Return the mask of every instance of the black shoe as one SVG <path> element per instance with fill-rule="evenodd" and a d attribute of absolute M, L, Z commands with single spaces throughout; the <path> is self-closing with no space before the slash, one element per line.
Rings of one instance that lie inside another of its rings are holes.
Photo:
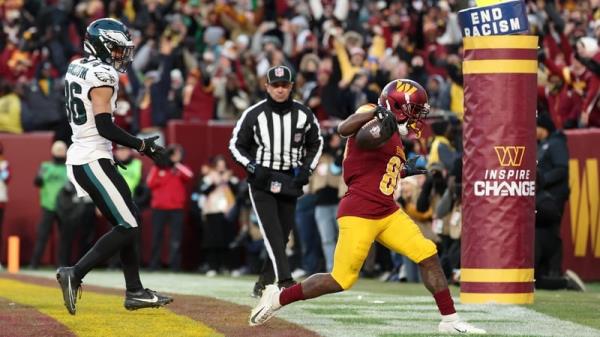
<path fill-rule="evenodd" d="M 71 315 L 75 315 L 76 311 L 76 303 L 78 292 L 81 299 L 81 280 L 75 276 L 73 267 L 61 267 L 57 269 L 56 277 L 62 291 L 65 306 Z"/>
<path fill-rule="evenodd" d="M 292 287 L 292 286 L 297 284 L 297 282 L 291 279 L 287 280 L 285 280 L 278 283 L 278 286 L 280 289 Z"/>
<path fill-rule="evenodd" d="M 256 282 L 254 286 L 253 291 L 251 294 L 251 297 L 257 298 L 261 298 L 262 296 L 262 294 L 266 286 L 259 282 Z"/>
<path fill-rule="evenodd" d="M 173 298 L 169 296 L 161 294 L 157 292 L 147 288 L 134 292 L 126 291 L 126 297 L 124 305 L 127 310 L 136 310 L 146 308 L 157 308 L 173 302 Z"/>

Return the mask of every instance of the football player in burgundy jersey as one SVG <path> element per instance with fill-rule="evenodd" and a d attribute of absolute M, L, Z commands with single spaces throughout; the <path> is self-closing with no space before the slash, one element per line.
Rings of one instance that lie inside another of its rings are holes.
<path fill-rule="evenodd" d="M 249 320 L 249 325 L 259 325 L 264 323 L 282 307 L 291 303 L 349 289 L 357 280 L 363 263 L 374 240 L 395 251 L 406 256 L 419 265 L 425 287 L 432 293 L 442 317 L 438 327 L 439 332 L 462 333 L 486 333 L 483 329 L 477 328 L 459 318 L 449 291 L 446 279 L 440 265 L 435 244 L 424 237 L 417 225 L 399 207 L 394 199 L 394 193 L 401 177 L 427 172 L 416 168 L 413 160 L 407 163 L 400 136 L 413 132 L 419 136 L 423 119 L 429 112 L 427 93 L 418 83 L 405 79 L 398 79 L 387 84 L 382 91 L 377 105 L 372 104 L 361 106 L 355 113 L 339 124 L 338 133 L 348 140 L 343 166 L 344 180 L 349 189 L 340 202 L 338 213 L 339 235 L 335 251 L 333 271 L 329 273 L 314 274 L 299 284 L 281 290 L 273 285 L 267 286 L 257 306 L 252 310 Z M 369 131 L 374 137 L 369 148 L 360 145 L 356 135 L 362 127 L 375 118 L 380 123 Z"/>

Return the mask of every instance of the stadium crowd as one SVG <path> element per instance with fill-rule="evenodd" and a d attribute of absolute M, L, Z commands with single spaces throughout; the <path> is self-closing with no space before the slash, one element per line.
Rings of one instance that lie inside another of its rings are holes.
<path fill-rule="evenodd" d="M 0 132 L 19 133 L 41 130 L 55 131 L 55 139 L 70 144 L 70 131 L 64 110 L 63 78 L 70 60 L 82 56 L 82 42 L 88 23 L 104 16 L 121 20 L 130 28 L 136 47 L 133 61 L 127 74 L 122 74 L 115 116 L 117 124 L 134 134 L 161 133 L 170 120 L 198 121 L 215 120 L 236 121 L 244 110 L 264 97 L 265 72 L 273 65 L 286 65 L 295 71 L 294 97 L 311 108 L 321 123 L 326 145 L 321 162 L 298 205 L 296 226 L 288 249 L 298 276 L 330 269 L 337 228 L 331 217 L 344 188 L 340 178 L 344 142 L 331 129 L 363 103 L 375 103 L 383 85 L 395 78 L 411 78 L 426 87 L 432 111 L 428 119 L 429 130 L 422 139 L 404 138 L 407 156 L 423 156 L 421 164 L 429 169 L 429 175 L 403 179 L 397 202 L 418 222 L 426 236 L 438 244 L 444 270 L 449 280 L 458 281 L 460 261 L 461 134 L 463 111 L 461 34 L 456 12 L 475 4 L 466 0 L 415 1 L 283 0 L 87 0 L 83 1 L 49 0 L 36 1 L 4 0 L 0 6 Z M 531 33 L 539 36 L 538 114 L 547 114 L 556 129 L 600 127 L 600 47 L 600 1 L 540 0 L 527 2 Z M 255 273 L 265 255 L 256 221 L 250 209 L 243 177 L 235 177 L 218 156 L 196 173 L 194 193 L 190 196 L 190 220 L 203 228 L 204 272 L 212 276 L 222 270 Z M 402 256 L 391 255 L 384 247 L 375 244 L 363 269 L 363 274 L 389 280 L 419 281 L 418 269 Z M 149 202 L 152 178 L 148 176 L 133 192 L 156 211 L 156 201 Z M 181 268 L 177 242 L 171 244 L 171 269 Z M 178 170 L 184 152 L 165 170 Z M 155 257 L 150 268 L 160 268 Z M 162 226 L 162 216 L 152 224 Z M 183 150 L 172 144 L 173 153 Z"/>

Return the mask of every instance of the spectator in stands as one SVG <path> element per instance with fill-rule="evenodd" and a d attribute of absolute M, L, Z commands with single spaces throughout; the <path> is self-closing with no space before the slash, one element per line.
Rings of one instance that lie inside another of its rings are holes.
<path fill-rule="evenodd" d="M 51 232 L 53 223 L 56 221 L 60 230 L 61 224 L 56 212 L 56 203 L 58 194 L 67 181 L 67 172 L 65 164 L 67 147 L 65 143 L 61 141 L 55 141 L 52 145 L 51 150 L 52 160 L 43 162 L 34 180 L 34 184 L 40 189 L 40 201 L 42 216 L 37 228 L 36 240 L 29 266 L 33 269 L 37 269 Z"/>
<path fill-rule="evenodd" d="M 447 187 L 447 181 L 448 171 L 440 161 L 432 163 L 428 162 L 428 173 L 417 200 L 416 206 L 416 210 L 421 213 L 426 212 L 431 208 L 432 211 L 435 210 L 441 198 L 445 192 Z M 434 242 L 438 243 L 438 251 L 440 255 L 444 253 L 445 249 L 450 246 L 451 240 L 449 236 L 449 223 L 443 219 L 434 217 L 432 220 L 432 229 L 436 236 Z"/>
<path fill-rule="evenodd" d="M 151 205 L 152 209 L 152 250 L 149 268 L 153 270 L 161 268 L 161 252 L 163 233 L 166 225 L 169 224 L 170 233 L 169 248 L 169 266 L 172 271 L 179 271 L 181 267 L 181 246 L 183 231 L 184 210 L 187 199 L 186 183 L 193 178 L 193 173 L 187 166 L 182 163 L 183 155 L 183 149 L 180 145 L 175 144 L 168 146 L 169 161 L 152 167 L 147 178 L 147 184 L 152 193 Z"/>
<path fill-rule="evenodd" d="M 219 76 L 213 77 L 212 81 L 214 89 L 214 95 L 217 101 L 217 118 L 221 120 L 237 120 L 242 112 L 250 106 L 250 96 L 240 86 L 238 78 L 235 73 L 229 73 Z M 229 62 L 228 60 L 223 62 Z"/>
<path fill-rule="evenodd" d="M 599 100 L 600 96 L 600 76 L 589 67 L 589 63 L 582 63 L 579 59 L 573 62 L 576 63 L 580 63 L 586 84 L 585 93 L 582 106 L 582 111 L 580 119 L 581 126 L 588 127 L 600 127 L 600 104 Z M 577 51 L 575 55 L 580 55 L 582 59 L 595 60 L 596 62 L 600 61 L 600 48 L 596 38 L 588 37 L 587 36 L 579 39 L 576 44 Z"/>
<path fill-rule="evenodd" d="M 444 110 L 450 110 L 450 87 L 446 80 L 442 76 L 438 75 L 433 75 L 428 78 L 426 88 L 428 95 L 430 105 L 433 110 L 437 109 Z"/>
<path fill-rule="evenodd" d="M 56 130 L 61 127 L 66 128 L 68 123 L 66 113 L 64 113 L 64 83 L 58 77 L 59 71 L 52 66 L 51 62 L 47 60 L 40 63 L 35 80 L 23 87 L 23 103 L 26 107 L 22 112 L 22 119 L 23 127 L 26 131 L 47 130 Z"/>
<path fill-rule="evenodd" d="M 21 117 L 23 105 L 13 86 L 8 83 L 4 78 L 0 78 L 0 132 L 14 133 L 18 134 L 23 132 L 21 121 Z"/>
<path fill-rule="evenodd" d="M 209 76 L 199 67 L 190 70 L 183 91 L 183 119 L 186 121 L 204 121 L 213 119 L 215 102 L 215 99 L 212 93 L 214 89 L 210 82 Z"/>
<path fill-rule="evenodd" d="M 430 126 L 434 136 L 430 148 L 428 159 L 428 164 L 429 168 L 434 164 L 439 163 L 447 170 L 452 168 L 456 154 L 455 149 L 451 142 L 451 126 L 448 117 L 442 117 L 439 119 L 434 121 Z"/>
<path fill-rule="evenodd" d="M 562 241 L 560 235 L 560 226 L 564 207 L 569 196 L 568 172 L 569 168 L 568 161 L 569 157 L 566 136 L 562 131 L 556 129 L 550 116 L 544 113 L 539 113 L 537 120 L 537 138 L 538 142 L 536 182 L 536 217 L 535 240 L 535 286 L 539 289 L 569 289 L 581 291 L 585 291 L 585 285 L 574 272 L 569 270 L 563 275 L 562 270 Z"/>
<path fill-rule="evenodd" d="M 341 102 L 341 94 L 337 87 L 336 78 L 332 77 L 331 60 L 329 59 L 322 63 L 317 71 L 317 75 L 316 85 L 312 88 L 306 101 L 309 108 L 311 108 L 319 120 L 323 120 L 339 118 L 345 113 L 341 112 L 344 105 Z"/>
<path fill-rule="evenodd" d="M 295 227 L 292 232 L 295 240 L 293 247 L 300 251 L 297 254 L 300 258 L 299 268 L 292 270 L 292 278 L 297 279 L 320 271 L 322 267 L 322 252 L 320 248 L 320 238 L 315 218 L 315 210 L 317 197 L 314 190 L 313 180 L 311 179 L 305 192 L 297 201 L 296 205 L 295 220 Z"/>
<path fill-rule="evenodd" d="M 202 195 L 201 205 L 203 220 L 202 246 L 206 254 L 206 258 L 209 269 L 206 274 L 208 276 L 214 276 L 218 273 L 231 268 L 231 256 L 229 251 L 229 247 L 233 240 L 235 235 L 235 227 L 237 224 L 237 218 L 229 220 L 226 216 L 234 205 L 238 180 L 229 169 L 223 156 L 219 155 L 211 159 L 208 169 L 202 180 L 200 191 Z"/>
<path fill-rule="evenodd" d="M 400 195 L 398 196 L 397 200 L 406 214 L 410 216 L 415 222 L 425 237 L 433 241 L 439 241 L 439 237 L 432 231 L 431 226 L 432 210 L 429 208 L 422 212 L 417 210 L 417 203 L 421 190 L 422 181 L 421 177 L 413 176 L 401 179 Z M 396 268 L 401 268 L 394 271 L 390 280 L 393 281 L 401 281 L 404 279 L 408 282 L 417 282 L 421 281 L 418 265 L 403 255 L 401 261 L 396 263 Z M 396 260 L 396 253 L 393 253 L 392 259 Z M 397 276 L 393 277 L 396 272 Z M 418 167 L 424 167 L 422 165 Z"/>
<path fill-rule="evenodd" d="M 173 72 L 175 58 L 174 51 L 179 45 L 181 37 L 177 34 L 166 31 L 160 38 L 157 70 L 151 70 L 146 73 L 146 78 L 144 82 L 144 90 L 141 96 L 139 121 L 141 131 L 143 132 L 149 129 L 166 126 L 167 121 L 172 118 L 181 118 L 183 106 L 182 96 L 183 88 L 183 79 L 180 77 L 181 73 Z"/>
<path fill-rule="evenodd" d="M 317 225 L 321 242 L 321 246 L 325 258 L 326 266 L 326 272 L 331 272 L 333 267 L 333 262 L 335 247 L 337 241 L 338 233 L 337 212 L 339 200 L 338 196 L 339 192 L 339 186 L 342 179 L 341 175 L 342 171 L 341 166 L 344 148 L 341 137 L 333 130 L 329 130 L 325 138 L 325 146 L 312 178 L 313 187 L 315 191 L 316 199 L 316 204 L 314 215 Z"/>
<path fill-rule="evenodd" d="M 448 228 L 448 239 L 446 248 L 442 253 L 440 257 L 440 263 L 447 278 L 451 283 L 458 283 L 460 274 L 460 239 L 462 231 L 462 215 L 461 211 L 462 191 L 462 156 L 458 156 L 455 160 L 449 173 L 448 180 L 448 186 L 441 198 L 434 211 L 436 219 L 442 219 Z"/>
<path fill-rule="evenodd" d="M 3 248 L 2 243 L 2 228 L 5 210 L 8 199 L 8 184 L 10 180 L 11 176 L 10 168 L 8 162 L 4 156 L 4 146 L 0 141 L 0 252 Z M 0 271 L 2 268 L 1 263 L 0 265 Z"/>

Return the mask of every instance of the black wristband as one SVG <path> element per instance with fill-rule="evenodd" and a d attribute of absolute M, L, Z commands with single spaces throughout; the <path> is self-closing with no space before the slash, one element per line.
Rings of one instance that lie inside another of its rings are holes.
<path fill-rule="evenodd" d="M 111 141 L 124 146 L 138 150 L 141 149 L 144 144 L 142 140 L 130 134 L 113 123 L 112 118 L 112 114 L 106 112 L 106 113 L 95 114 L 95 121 L 98 132 L 101 136 Z"/>

